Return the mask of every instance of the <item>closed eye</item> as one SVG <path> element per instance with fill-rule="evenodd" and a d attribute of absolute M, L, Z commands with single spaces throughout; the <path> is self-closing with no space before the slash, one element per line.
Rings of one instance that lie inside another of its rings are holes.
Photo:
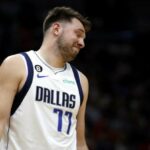
<path fill-rule="evenodd" d="M 84 30 L 80 29 L 76 30 L 75 32 L 78 38 L 82 38 L 85 39 L 85 34 Z"/>

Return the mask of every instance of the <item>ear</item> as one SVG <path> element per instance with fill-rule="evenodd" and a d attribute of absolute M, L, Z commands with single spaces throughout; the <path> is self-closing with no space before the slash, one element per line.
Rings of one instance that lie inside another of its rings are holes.
<path fill-rule="evenodd" d="M 53 34 L 57 36 L 59 33 L 61 29 L 61 24 L 59 22 L 55 22 L 55 24 L 54 22 L 52 26 L 53 30 Z"/>

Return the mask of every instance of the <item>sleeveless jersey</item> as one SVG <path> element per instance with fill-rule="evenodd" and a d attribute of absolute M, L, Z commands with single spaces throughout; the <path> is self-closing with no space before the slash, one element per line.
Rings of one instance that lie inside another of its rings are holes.
<path fill-rule="evenodd" d="M 1 140 L 1 145 L 0 150 L 77 150 L 76 130 L 77 114 L 83 98 L 83 94 L 81 86 L 79 77 L 78 70 L 69 63 L 66 63 L 64 69 L 58 70 L 56 72 L 34 51 L 32 50 L 27 52 L 21 53 L 22 58 L 23 58 L 26 65 L 27 74 L 27 78 L 25 83 L 22 89 L 16 96 L 13 103 L 12 107 L 10 120 L 8 125 L 5 130 L 4 135 Z"/>

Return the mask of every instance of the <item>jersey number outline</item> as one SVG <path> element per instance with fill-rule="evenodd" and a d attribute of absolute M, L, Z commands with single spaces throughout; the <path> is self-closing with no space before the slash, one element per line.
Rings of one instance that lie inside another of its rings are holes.
<path fill-rule="evenodd" d="M 61 132 L 62 130 L 62 123 L 63 125 L 62 119 L 63 115 L 68 116 L 68 123 L 67 134 L 69 134 L 72 122 L 71 123 L 72 113 L 67 111 L 63 112 L 63 110 L 55 108 L 54 108 L 53 112 L 58 114 L 58 124 L 57 128 L 58 132 Z"/>

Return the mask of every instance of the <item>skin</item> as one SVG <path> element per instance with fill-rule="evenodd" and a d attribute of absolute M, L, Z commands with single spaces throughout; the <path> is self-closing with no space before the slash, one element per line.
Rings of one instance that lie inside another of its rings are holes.
<path fill-rule="evenodd" d="M 56 22 L 52 24 L 52 25 L 46 32 L 41 46 L 37 53 L 43 57 L 51 66 L 60 68 L 64 67 L 65 63 L 75 59 L 75 58 L 79 52 L 85 45 L 84 46 L 85 31 L 83 26 L 80 21 L 74 18 L 71 22 L 65 23 L 67 22 Z M 16 54 L 17 55 L 12 55 L 6 58 L 3 62 L 0 67 L 0 137 L 2 137 L 3 132 L 4 128 L 10 117 L 10 113 L 13 101 L 16 94 L 16 93 L 20 91 L 24 84 L 26 79 L 26 70 L 23 59 L 22 59 L 20 55 Z M 88 150 L 88 149 L 85 138 L 85 113 L 88 94 L 88 81 L 85 75 L 80 72 L 80 77 L 81 83 L 83 90 L 84 95 L 84 99 L 79 111 L 77 118 L 77 150 Z"/>

